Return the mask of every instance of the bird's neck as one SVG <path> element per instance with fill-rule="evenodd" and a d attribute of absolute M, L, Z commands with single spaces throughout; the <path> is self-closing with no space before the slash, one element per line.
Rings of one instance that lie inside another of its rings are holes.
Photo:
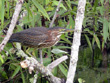
<path fill-rule="evenodd" d="M 56 31 L 52 31 L 50 34 L 53 40 L 60 39 L 61 33 L 60 33 Z"/>

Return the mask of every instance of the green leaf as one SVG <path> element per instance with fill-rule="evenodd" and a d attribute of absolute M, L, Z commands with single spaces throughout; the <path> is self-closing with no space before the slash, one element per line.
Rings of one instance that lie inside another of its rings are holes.
<path fill-rule="evenodd" d="M 23 82 L 23 83 L 27 83 L 25 81 L 25 77 L 22 71 L 23 70 L 19 70 L 21 71 L 21 75 Z"/>
<path fill-rule="evenodd" d="M 102 51 L 104 49 L 105 43 L 106 42 L 102 41 Z"/>
<path fill-rule="evenodd" d="M 109 36 L 109 31 L 108 33 L 109 26 L 107 25 L 109 25 L 108 21 L 104 18 L 103 23 L 103 34 L 102 34 L 104 38 L 104 42 L 106 42 L 106 41 Z"/>
<path fill-rule="evenodd" d="M 109 33 L 110 31 L 110 21 L 109 23 Z"/>
<path fill-rule="evenodd" d="M 78 78 L 78 82 L 81 83 L 85 83 L 85 80 L 81 79 L 83 78 Z"/>
<path fill-rule="evenodd" d="M 45 4 L 48 5 L 50 2 L 50 0 L 45 0 Z"/>
<path fill-rule="evenodd" d="M 53 48 L 64 49 L 71 49 L 71 47 L 65 46 L 53 46 Z"/>
<path fill-rule="evenodd" d="M 95 39 L 93 37 L 92 41 L 92 45 L 93 47 L 95 43 Z"/>
<path fill-rule="evenodd" d="M 71 15 L 69 15 L 69 23 L 67 27 L 67 28 L 72 29 L 74 28 L 75 22 L 74 23 L 73 19 Z"/>
<path fill-rule="evenodd" d="M 2 77 L 6 79 L 8 79 L 7 72 L 5 72 L 3 67 L 0 65 L 1 66 L 0 69 L 0 77 Z"/>
<path fill-rule="evenodd" d="M 45 10 L 48 11 L 53 11 L 54 9 L 54 7 L 48 6 L 48 8 L 47 6 Z M 50 15 L 49 14 L 49 16 L 50 16 Z"/>
<path fill-rule="evenodd" d="M 58 66 L 63 74 L 64 74 L 66 78 L 67 75 L 67 69 L 61 64 L 58 65 Z"/>
<path fill-rule="evenodd" d="M 46 18 L 48 18 L 49 21 L 50 19 L 47 13 L 43 7 L 43 6 L 39 4 L 36 0 L 32 0 L 33 3 L 39 10 Z"/>
<path fill-rule="evenodd" d="M 103 15 L 104 15 L 104 10 L 105 10 L 104 6 L 100 6 L 102 7 L 99 7 L 100 11 L 100 14 Z"/>
<path fill-rule="evenodd" d="M 70 41 L 66 38 L 65 37 L 64 33 L 63 35 L 62 33 L 61 39 L 65 41 L 67 43 L 71 45 L 72 45 L 71 41 Z"/>
<path fill-rule="evenodd" d="M 12 78 L 19 72 L 21 67 L 19 66 L 18 65 L 11 77 Z"/>
<path fill-rule="evenodd" d="M 91 43 L 88 36 L 86 35 L 85 35 L 87 42 L 91 51 L 92 52 L 93 52 Z"/>
<path fill-rule="evenodd" d="M 10 12 L 10 2 L 8 1 L 6 1 L 7 7 L 6 6 L 5 11 L 7 11 L 7 14 L 6 15 L 8 19 L 11 17 Z"/>
<path fill-rule="evenodd" d="M 104 3 L 104 0 L 100 0 L 102 7 Z"/>
<path fill-rule="evenodd" d="M 53 4 L 51 5 L 55 5 L 58 6 L 59 1 L 53 1 Z M 61 3 L 60 2 L 60 7 L 61 7 L 65 10 L 67 10 L 63 4 Z"/>
<path fill-rule="evenodd" d="M 30 83 L 34 83 L 34 77 L 33 77 L 29 79 Z"/>
<path fill-rule="evenodd" d="M 0 17 L 2 26 L 3 28 L 4 18 L 4 14 L 5 10 L 4 5 L 4 0 L 0 0 Z"/>
<path fill-rule="evenodd" d="M 30 8 L 29 9 L 30 5 L 31 4 L 27 3 L 25 5 L 27 9 L 27 13 L 28 15 L 27 16 L 29 21 L 29 16 L 33 17 L 33 15 Z"/>
<path fill-rule="evenodd" d="M 3 65 L 4 61 L 1 54 L 0 55 L 0 59 Z"/>
<path fill-rule="evenodd" d="M 52 74 L 56 76 L 58 75 L 58 67 L 56 67 L 52 69 Z"/>
<path fill-rule="evenodd" d="M 51 63 L 51 57 L 46 57 L 48 58 L 43 58 L 43 64 L 45 65 L 49 65 L 47 64 Z"/>
<path fill-rule="evenodd" d="M 98 5 L 98 2 L 100 1 L 96 0 L 95 0 L 94 7 L 94 12 L 95 12 Z"/>
<path fill-rule="evenodd" d="M 98 47 L 100 48 L 100 42 L 98 37 L 96 36 L 98 35 L 93 34 L 95 35 L 93 35 Z"/>
<path fill-rule="evenodd" d="M 55 54 L 66 53 L 68 52 L 58 49 L 52 49 L 52 51 L 51 52 Z"/>
<path fill-rule="evenodd" d="M 71 5 L 71 4 L 70 0 L 67 0 L 66 3 L 70 10 L 72 10 Z"/>

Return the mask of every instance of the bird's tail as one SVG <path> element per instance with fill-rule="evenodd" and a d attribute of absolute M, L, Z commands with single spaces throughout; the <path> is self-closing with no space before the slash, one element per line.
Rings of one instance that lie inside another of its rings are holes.
<path fill-rule="evenodd" d="M 15 42 L 19 42 L 18 37 L 16 37 L 16 34 L 12 34 L 12 35 L 9 40 L 8 42 L 10 43 Z"/>

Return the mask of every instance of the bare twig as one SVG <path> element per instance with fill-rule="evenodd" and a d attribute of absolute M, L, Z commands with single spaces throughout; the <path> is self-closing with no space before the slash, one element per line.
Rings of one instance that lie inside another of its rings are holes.
<path fill-rule="evenodd" d="M 76 68 L 78 59 L 78 53 L 80 44 L 80 40 L 82 28 L 83 18 L 84 20 L 84 14 L 86 2 L 86 0 L 79 0 L 77 14 L 75 21 L 75 30 L 74 34 L 72 47 L 71 50 L 71 55 L 69 69 L 66 83 L 73 83 L 75 75 Z"/>
<path fill-rule="evenodd" d="M 21 55 L 23 56 L 21 57 L 29 57 L 21 50 L 21 46 L 20 43 L 16 43 L 16 47 L 18 51 L 17 54 L 18 55 L 22 56 Z"/>
<path fill-rule="evenodd" d="M 57 7 L 53 18 L 49 26 L 49 27 L 53 27 L 52 26 L 56 18 L 57 14 L 58 10 L 59 12 L 60 2 L 61 4 L 62 0 L 60 0 Z"/>
<path fill-rule="evenodd" d="M 51 72 L 53 68 L 54 68 L 62 62 L 66 60 L 67 59 L 69 58 L 66 56 L 61 56 L 63 57 L 59 58 L 48 65 L 47 67 Z"/>
<path fill-rule="evenodd" d="M 0 53 L 4 48 L 4 47 L 8 41 L 13 32 L 14 27 L 15 27 L 19 14 L 20 13 L 23 2 L 23 0 L 17 0 L 17 5 L 16 3 L 15 11 L 12 18 L 11 23 L 10 25 L 6 36 L 0 45 Z"/>

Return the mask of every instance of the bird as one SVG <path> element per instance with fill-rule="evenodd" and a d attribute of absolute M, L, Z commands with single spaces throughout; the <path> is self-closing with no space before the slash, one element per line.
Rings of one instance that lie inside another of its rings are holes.
<path fill-rule="evenodd" d="M 14 33 L 12 34 L 8 42 L 12 43 L 13 42 L 18 42 L 25 46 L 31 47 L 34 48 L 46 48 L 54 46 L 60 39 L 60 37 L 63 33 L 70 32 L 74 31 L 74 29 L 68 29 L 61 27 L 53 27 L 49 28 L 43 27 L 34 27 L 36 28 L 32 28 L 26 29 L 20 32 Z"/>

